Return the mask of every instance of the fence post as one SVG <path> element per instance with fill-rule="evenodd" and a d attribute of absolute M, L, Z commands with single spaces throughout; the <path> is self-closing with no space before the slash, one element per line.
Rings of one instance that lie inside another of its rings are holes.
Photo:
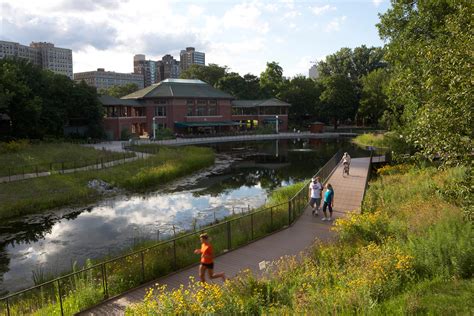
<path fill-rule="evenodd" d="M 254 234 L 254 219 L 253 215 L 255 214 L 251 213 L 251 240 L 253 240 Z"/>
<path fill-rule="evenodd" d="M 8 174 L 9 182 L 11 182 L 11 169 L 9 166 L 8 170 Z"/>
<path fill-rule="evenodd" d="M 107 297 L 106 291 L 105 278 L 105 273 L 104 268 L 105 264 L 102 264 L 101 267 L 101 275 L 102 279 L 103 293 L 104 299 L 108 298 Z"/>
<path fill-rule="evenodd" d="M 273 207 L 271 207 L 270 210 L 270 217 L 271 227 L 271 231 L 273 231 Z"/>
<path fill-rule="evenodd" d="M 9 300 L 8 298 L 7 298 L 6 300 L 7 314 L 9 316 L 10 316 Z"/>
<path fill-rule="evenodd" d="M 23 165 L 22 168 L 23 179 L 25 179 L 25 168 Z"/>
<path fill-rule="evenodd" d="M 174 264 L 174 270 L 177 270 L 177 261 L 176 246 L 176 239 L 173 239 L 173 248 Z"/>
<path fill-rule="evenodd" d="M 292 200 L 288 201 L 288 226 L 292 225 L 291 224 L 291 218 L 292 204 Z"/>
<path fill-rule="evenodd" d="M 64 173 L 64 162 L 61 162 L 61 167 L 63 175 Z"/>
<path fill-rule="evenodd" d="M 59 299 L 61 312 L 61 315 L 64 315 L 63 308 L 62 300 L 62 296 L 61 289 L 60 281 L 58 278 L 57 282 L 58 286 Z"/>
<path fill-rule="evenodd" d="M 145 275 L 144 260 L 144 252 L 142 251 L 140 252 L 141 258 L 141 262 L 142 278 L 142 282 L 145 282 Z"/>
<path fill-rule="evenodd" d="M 228 246 L 228 250 L 230 250 L 232 246 L 231 239 L 231 224 L 230 220 L 228 221 L 227 222 L 227 230 Z"/>

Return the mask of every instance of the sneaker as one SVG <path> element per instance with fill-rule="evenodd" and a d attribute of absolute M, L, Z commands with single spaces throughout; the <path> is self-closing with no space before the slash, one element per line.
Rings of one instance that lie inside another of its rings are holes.
<path fill-rule="evenodd" d="M 328 221 L 332 221 L 332 217 L 330 217 L 326 220 Z"/>
<path fill-rule="evenodd" d="M 315 210 L 313 208 L 312 213 L 313 217 L 315 214 Z"/>
<path fill-rule="evenodd" d="M 326 217 L 324 217 L 320 220 L 325 221 L 327 220 Z"/>

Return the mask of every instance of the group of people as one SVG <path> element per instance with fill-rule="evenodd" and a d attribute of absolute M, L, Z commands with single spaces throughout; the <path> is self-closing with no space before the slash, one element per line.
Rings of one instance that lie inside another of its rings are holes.
<path fill-rule="evenodd" d="M 334 204 L 334 190 L 331 184 L 329 182 L 325 187 L 326 189 L 324 193 L 324 200 L 323 197 L 323 186 L 320 181 L 320 177 L 313 177 L 313 178 L 309 185 L 310 199 L 310 203 L 309 203 L 312 208 L 312 216 L 319 216 L 320 206 L 323 201 L 323 205 L 322 209 L 324 216 L 322 217 L 322 221 L 332 221 L 332 216 Z M 346 173 L 349 174 L 349 170 L 351 158 L 346 151 L 341 159 L 344 170 L 347 170 Z M 329 215 L 328 217 L 327 210 L 329 210 Z"/>
<path fill-rule="evenodd" d="M 309 185 L 310 197 L 310 205 L 312 208 L 312 216 L 319 216 L 321 202 L 323 202 L 322 210 L 324 215 L 322 219 L 324 221 L 332 221 L 332 216 L 334 204 L 334 190 L 331 184 L 329 183 L 325 186 L 324 199 L 323 198 L 323 186 L 320 181 L 320 177 L 314 177 Z M 214 259 L 213 248 L 210 242 L 210 238 L 207 233 L 200 234 L 201 248 L 194 250 L 194 253 L 201 255 L 199 270 L 199 274 L 201 282 L 206 282 L 205 279 L 206 271 L 210 279 L 221 278 L 224 282 L 226 279 L 224 272 L 218 273 L 214 273 Z M 344 169 L 347 168 L 347 175 L 349 168 L 351 159 L 347 151 L 342 158 L 342 162 Z M 329 210 L 329 215 L 328 217 L 327 210 Z"/>

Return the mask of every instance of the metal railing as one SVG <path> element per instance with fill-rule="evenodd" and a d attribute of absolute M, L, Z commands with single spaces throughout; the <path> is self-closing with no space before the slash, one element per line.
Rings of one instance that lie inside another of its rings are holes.
<path fill-rule="evenodd" d="M 4 297 L 0 299 L 0 314 L 13 315 L 23 315 L 31 313 L 36 313 L 42 315 L 70 315 L 86 309 L 106 299 L 120 294 L 137 286 L 175 271 L 191 265 L 197 261 L 193 251 L 197 246 L 199 234 L 205 231 L 213 237 L 213 245 L 216 256 L 249 243 L 292 225 L 303 212 L 308 202 L 308 181 L 293 197 L 286 202 L 256 210 L 221 222 L 156 244 L 97 264 L 87 266 L 79 271 L 73 272 L 44 283 Z M 315 175 L 321 177 L 322 182 L 326 182 L 342 157 L 342 151 L 338 151 Z"/>
<path fill-rule="evenodd" d="M 131 158 L 137 157 L 137 155 L 133 153 L 126 153 L 112 152 L 101 158 L 86 159 L 43 163 L 13 166 L 5 168 L 0 172 L 0 182 L 10 182 L 54 174 L 58 174 L 73 173 L 78 171 L 82 171 L 103 169 L 119 163 L 122 163 Z"/>

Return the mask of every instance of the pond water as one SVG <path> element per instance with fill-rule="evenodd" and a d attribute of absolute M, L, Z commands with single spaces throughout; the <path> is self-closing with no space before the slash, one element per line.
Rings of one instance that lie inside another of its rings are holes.
<path fill-rule="evenodd" d="M 175 232 L 201 226 L 234 213 L 239 213 L 263 205 L 271 191 L 279 187 L 310 178 L 338 149 L 343 148 L 354 157 L 367 155 L 367 153 L 355 147 L 346 139 L 304 139 L 300 140 L 281 140 L 250 142 L 233 142 L 221 144 L 208 145 L 216 150 L 218 158 L 214 166 L 203 171 L 178 180 L 155 192 L 144 195 L 123 195 L 104 200 L 95 205 L 80 209 L 63 209 L 22 217 L 0 225 L 0 296 L 34 285 L 33 275 L 54 275 L 70 270 L 73 264 L 82 265 L 87 258 L 96 259 L 119 254 L 145 240 L 160 240 L 170 237 Z"/>

